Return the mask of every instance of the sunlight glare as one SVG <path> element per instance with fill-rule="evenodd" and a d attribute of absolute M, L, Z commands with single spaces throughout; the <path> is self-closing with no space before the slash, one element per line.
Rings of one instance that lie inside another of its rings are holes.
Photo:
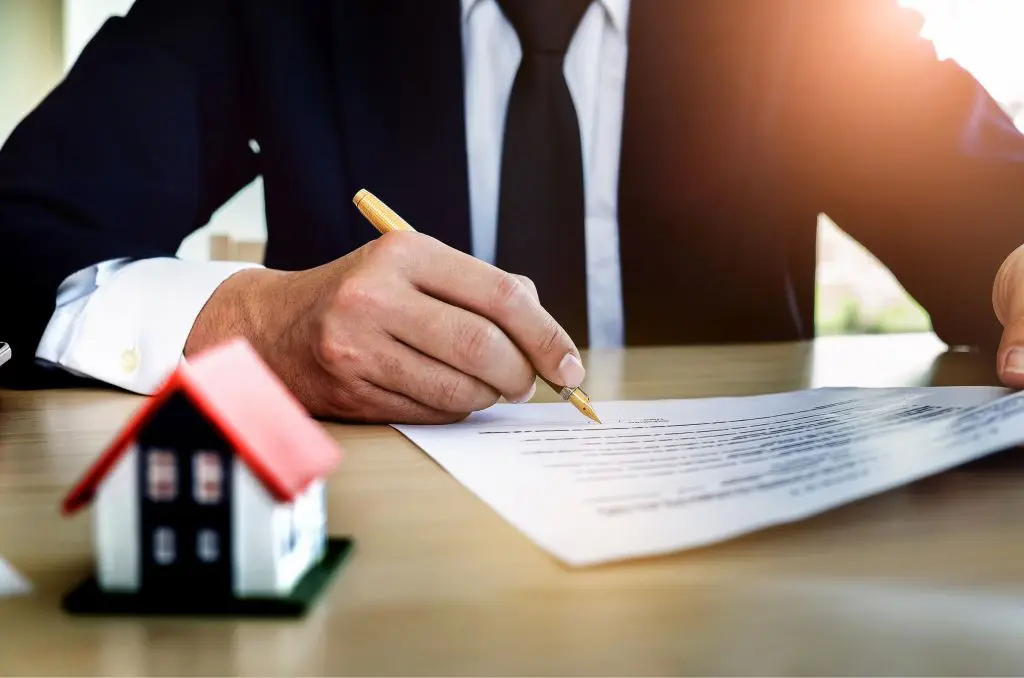
<path fill-rule="evenodd" d="M 1024 41 L 1020 38 L 1024 26 L 1024 0 L 898 0 L 900 5 L 919 12 L 925 18 L 921 35 L 933 43 L 939 58 L 954 60 L 969 72 L 1002 104 L 1016 103 L 1024 100 Z"/>

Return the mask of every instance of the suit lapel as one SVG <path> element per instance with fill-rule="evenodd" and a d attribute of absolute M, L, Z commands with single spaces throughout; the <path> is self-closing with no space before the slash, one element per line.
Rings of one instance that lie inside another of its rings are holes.
<path fill-rule="evenodd" d="M 336 0 L 332 2 L 334 27 L 332 47 L 339 93 L 338 114 L 343 132 L 344 155 L 349 159 L 347 171 L 353 185 L 367 188 L 395 209 L 416 228 L 462 251 L 471 252 L 460 13 L 460 0 Z M 367 238 L 377 235 L 367 224 Z"/>

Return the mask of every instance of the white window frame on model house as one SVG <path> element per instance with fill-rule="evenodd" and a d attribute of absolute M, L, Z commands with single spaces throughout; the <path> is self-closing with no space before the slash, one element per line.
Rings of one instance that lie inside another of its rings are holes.
<path fill-rule="evenodd" d="M 220 558 L 220 542 L 219 533 L 215 530 L 208 528 L 203 528 L 198 531 L 197 536 L 196 553 L 198 558 L 204 562 L 210 563 L 215 562 Z"/>
<path fill-rule="evenodd" d="M 220 456 L 215 452 L 203 450 L 198 450 L 192 455 L 193 467 L 193 496 L 196 503 L 206 505 L 218 504 L 223 498 L 224 471 Z"/>
<path fill-rule="evenodd" d="M 153 534 L 153 543 L 152 545 L 154 562 L 159 565 L 171 565 L 176 559 L 176 536 L 173 528 L 165 526 L 161 526 L 154 529 Z"/>
<path fill-rule="evenodd" d="M 147 484 L 147 497 L 154 502 L 167 502 L 177 499 L 178 487 L 177 457 L 173 451 L 163 448 L 154 447 L 146 450 L 147 462 L 146 480 Z"/>

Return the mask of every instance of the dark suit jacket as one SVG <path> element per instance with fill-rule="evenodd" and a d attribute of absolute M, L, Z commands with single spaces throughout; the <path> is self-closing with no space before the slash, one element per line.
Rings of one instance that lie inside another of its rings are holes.
<path fill-rule="evenodd" d="M 930 44 L 918 37 L 920 17 L 888 0 L 634 0 L 631 8 L 619 203 L 627 340 L 631 344 L 790 340 L 812 336 L 816 216 L 823 211 L 883 260 L 930 313 L 939 336 L 956 344 L 993 344 L 1000 334 L 989 300 L 998 263 L 1024 240 L 1024 142 L 995 104 L 954 62 L 937 62 Z M 12 343 L 15 357 L 0 373 L 6 383 L 42 383 L 30 365 L 60 282 L 73 271 L 113 257 L 168 256 L 224 202 L 259 175 L 264 179 L 268 227 L 267 266 L 288 269 L 311 267 L 351 251 L 377 235 L 350 203 L 357 189 L 367 186 L 423 231 L 465 251 L 470 247 L 459 0 L 139 0 L 126 17 L 106 23 L 66 79 L 16 130 L 0 154 L 0 289 L 5 290 L 0 335 Z"/>

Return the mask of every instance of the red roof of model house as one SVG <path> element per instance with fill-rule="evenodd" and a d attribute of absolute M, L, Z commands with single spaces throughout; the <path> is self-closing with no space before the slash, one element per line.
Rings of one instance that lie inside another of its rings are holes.
<path fill-rule="evenodd" d="M 199 411 L 204 414 L 234 448 L 235 452 L 278 501 L 291 501 L 315 480 L 328 474 L 341 460 L 340 448 L 262 360 L 248 342 L 238 339 L 209 350 L 192 360 L 181 364 L 162 387 L 133 417 L 125 428 L 65 498 L 62 509 L 67 515 L 90 503 L 98 486 L 140 431 L 168 398 L 180 389 L 186 393 Z"/>

